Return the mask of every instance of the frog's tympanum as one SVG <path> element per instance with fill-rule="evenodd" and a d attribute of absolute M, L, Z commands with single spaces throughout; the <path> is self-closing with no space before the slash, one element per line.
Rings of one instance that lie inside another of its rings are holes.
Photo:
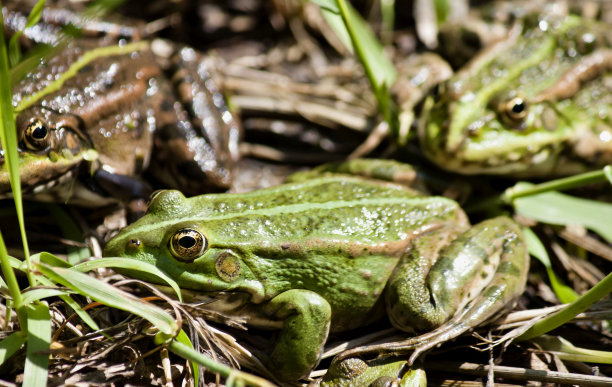
<path fill-rule="evenodd" d="M 424 152 L 437 164 L 444 168 L 464 174 L 482 173 L 513 175 L 519 177 L 542 177 L 571 174 L 612 163 L 612 55 L 610 26 L 572 16 L 563 18 L 551 18 L 527 19 L 512 29 L 506 39 L 485 50 L 445 83 L 440 85 L 437 95 L 426 100 L 419 130 Z"/>
<path fill-rule="evenodd" d="M 34 40 L 53 40 L 59 47 L 51 58 L 44 59 L 13 85 L 13 104 L 16 109 L 21 182 L 25 192 L 38 198 L 88 205 L 97 205 L 105 203 L 99 196 L 140 197 L 147 188 L 136 178 L 146 169 L 166 186 L 177 188 L 192 194 L 206 192 L 214 187 L 227 187 L 231 180 L 231 168 L 237 156 L 238 128 L 199 54 L 190 48 L 176 49 L 173 66 L 161 67 L 147 41 L 126 42 L 110 35 L 96 39 L 84 37 L 62 44 L 60 37 L 34 31 L 27 36 Z M 2 152 L 0 176 L 0 195 L 11 191 Z M 19 14 L 5 11 L 8 21 L 18 24 Z M 171 81 L 166 75 L 170 68 L 177 69 Z M 73 177 L 78 173 L 80 177 L 77 185 Z"/>
<path fill-rule="evenodd" d="M 409 332 L 421 332 L 441 328 L 449 339 L 483 322 L 509 306 L 523 290 L 528 268 L 528 253 L 518 225 L 506 217 L 499 217 L 471 226 L 465 214 L 455 201 L 442 197 L 429 197 L 403 185 L 378 179 L 410 180 L 415 174 L 411 167 L 397 162 L 378 160 L 356 160 L 333 167 L 323 167 L 313 172 L 296 175 L 285 185 L 239 194 L 210 194 L 188 198 L 173 190 L 163 191 L 153 196 L 145 216 L 124 229 L 106 245 L 104 255 L 134 258 L 156 265 L 186 289 L 204 292 L 220 300 L 209 305 L 230 314 L 244 316 L 252 326 L 279 330 L 277 339 L 269 354 L 268 365 L 280 380 L 303 378 L 317 363 L 329 332 L 349 330 L 369 323 L 386 315 L 396 328 Z M 432 346 L 439 342 L 432 338 L 420 344 Z M 223 302 L 231 294 L 233 303 Z M 349 175 L 362 170 L 362 176 Z"/>

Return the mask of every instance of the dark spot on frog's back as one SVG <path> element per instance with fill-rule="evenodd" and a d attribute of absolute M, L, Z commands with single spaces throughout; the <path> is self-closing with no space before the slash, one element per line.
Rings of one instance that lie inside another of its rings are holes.
<path fill-rule="evenodd" d="M 93 66 L 89 64 L 88 64 L 79 69 L 79 72 L 84 74 L 89 73 L 91 73 L 93 70 Z"/>
<path fill-rule="evenodd" d="M 173 102 L 167 98 L 164 98 L 160 106 L 163 112 L 169 112 L 173 111 Z"/>
<path fill-rule="evenodd" d="M 498 273 L 507 274 L 514 276 L 519 276 L 521 273 L 520 269 L 515 265 L 511 262 L 503 262 L 500 266 L 497 271 Z"/>
<path fill-rule="evenodd" d="M 184 161 L 178 164 L 178 166 L 180 170 L 182 175 L 186 176 L 193 179 L 202 178 L 202 170 L 201 170 L 196 162 L 192 160 L 187 160 L 189 161 Z"/>

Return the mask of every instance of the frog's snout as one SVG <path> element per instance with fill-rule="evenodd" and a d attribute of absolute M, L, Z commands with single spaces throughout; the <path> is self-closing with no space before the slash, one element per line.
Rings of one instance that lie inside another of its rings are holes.
<path fill-rule="evenodd" d="M 109 241 L 106 245 L 103 250 L 103 256 L 106 257 L 117 257 L 122 256 L 122 250 L 121 248 L 122 244 L 115 238 Z"/>
<path fill-rule="evenodd" d="M 113 238 L 108 242 L 104 248 L 103 256 L 108 257 L 123 257 L 128 256 L 134 253 L 139 250 L 142 245 L 142 241 L 137 238 Z"/>

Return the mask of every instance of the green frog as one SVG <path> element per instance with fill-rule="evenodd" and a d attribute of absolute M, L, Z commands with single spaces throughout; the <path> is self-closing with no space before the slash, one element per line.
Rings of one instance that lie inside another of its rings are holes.
<path fill-rule="evenodd" d="M 426 387 L 427 384 L 425 372 L 421 369 L 410 369 L 407 365 L 407 361 L 391 357 L 376 359 L 367 362 L 359 358 L 352 357 L 339 360 L 334 360 L 319 385 L 322 387 L 350 387 L 354 386 L 373 387 Z"/>
<path fill-rule="evenodd" d="M 486 49 L 473 59 L 426 99 L 419 125 L 419 135 L 424 152 L 430 159 L 443 168 L 464 174 L 486 173 L 520 177 L 544 177 L 573 174 L 612 163 L 612 52 L 610 48 L 612 40 L 608 25 L 570 15 L 565 17 L 531 17 L 518 22 L 509 32 L 507 37 Z"/>
<path fill-rule="evenodd" d="M 209 306 L 230 315 L 242 316 L 254 327 L 278 330 L 277 339 L 267 361 L 273 374 L 281 380 L 296 380 L 305 376 L 317 364 L 329 333 L 353 329 L 387 316 L 396 328 L 410 333 L 434 331 L 405 346 L 387 346 L 393 353 L 410 349 L 425 350 L 481 324 L 508 307 L 523 292 L 528 268 L 528 254 L 519 226 L 509 218 L 502 216 L 470 226 L 465 213 L 455 201 L 442 197 L 430 197 L 408 186 L 418 176 L 411 166 L 394 161 L 358 159 L 293 175 L 286 184 L 245 193 L 210 194 L 186 198 L 180 191 L 166 190 L 154 195 L 144 216 L 118 233 L 105 247 L 104 255 L 108 257 L 126 257 L 154 264 L 178 282 L 182 288 L 205 293 L 219 300 Z M 384 352 L 384 348 L 374 346 L 366 350 Z M 144 280 L 156 281 L 140 273 Z"/>
<path fill-rule="evenodd" d="M 104 204 L 117 198 L 149 197 L 151 189 L 139 176 L 145 173 L 160 181 L 163 186 L 178 188 L 189 194 L 194 194 L 227 188 L 231 182 L 232 167 L 238 156 L 239 126 L 232 116 L 201 55 L 192 49 L 167 46 L 174 51 L 171 64 L 162 65 L 150 42 L 108 34 L 94 38 L 86 35 L 65 43 L 53 25 L 43 23 L 36 29 L 25 32 L 30 40 L 59 44 L 59 48 L 50 59 L 44 60 L 13 85 L 13 105 L 16 110 L 21 181 L 25 193 L 36 198 L 94 206 Z M 1 159 L 0 194 L 10 193 L 8 173 Z M 21 14 L 4 9 L 8 26 L 18 27 Z"/>

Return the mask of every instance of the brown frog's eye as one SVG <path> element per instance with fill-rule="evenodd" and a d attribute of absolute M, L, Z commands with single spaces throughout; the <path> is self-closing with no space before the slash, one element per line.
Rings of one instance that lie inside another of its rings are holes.
<path fill-rule="evenodd" d="M 174 257 L 179 260 L 185 262 L 190 262 L 201 256 L 208 246 L 207 240 L 202 233 L 192 228 L 185 228 L 177 231 L 171 238 L 169 244 L 170 250 Z"/>
<path fill-rule="evenodd" d="M 520 122 L 526 118 L 527 114 L 527 104 L 524 98 L 517 96 L 507 101 L 503 102 L 500 109 L 502 113 L 508 119 L 512 122 L 516 123 Z"/>
<path fill-rule="evenodd" d="M 27 148 L 34 151 L 39 150 L 46 148 L 48 141 L 49 134 L 49 130 L 43 121 L 39 119 L 35 119 L 31 122 L 30 122 L 26 128 L 24 135 L 24 142 Z"/>

